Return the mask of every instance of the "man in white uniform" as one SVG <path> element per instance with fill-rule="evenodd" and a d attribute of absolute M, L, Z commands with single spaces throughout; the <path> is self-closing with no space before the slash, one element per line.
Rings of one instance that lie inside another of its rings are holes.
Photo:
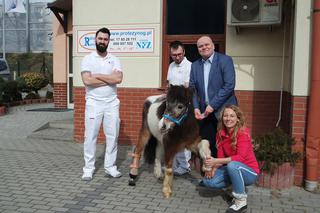
<path fill-rule="evenodd" d="M 96 51 L 84 57 L 81 66 L 81 70 L 82 80 L 86 88 L 85 128 L 84 155 L 85 166 L 83 168 L 83 173 L 82 180 L 87 181 L 91 181 L 95 168 L 95 164 L 96 144 L 99 131 L 102 121 L 103 123 L 103 128 L 106 139 L 106 146 L 104 164 L 105 174 L 112 177 L 122 177 L 115 164 L 117 156 L 117 146 L 120 122 L 119 113 L 119 106 L 120 102 L 117 96 L 117 89 L 116 85 L 122 82 L 123 76 L 119 59 L 107 52 L 108 44 L 109 44 L 110 32 L 107 28 L 101 28 L 96 33 L 95 41 L 96 45 Z"/>
<path fill-rule="evenodd" d="M 188 88 L 191 66 L 191 62 L 187 60 L 185 56 L 185 52 L 184 45 L 179 41 L 175 41 L 170 44 L 170 54 L 173 61 L 169 66 L 167 78 L 168 84 L 175 85 L 183 85 Z M 182 175 L 186 173 L 190 172 L 190 166 L 189 161 L 191 158 L 191 152 L 185 148 L 184 150 L 176 154 L 173 163 L 173 170 L 175 175 Z"/>

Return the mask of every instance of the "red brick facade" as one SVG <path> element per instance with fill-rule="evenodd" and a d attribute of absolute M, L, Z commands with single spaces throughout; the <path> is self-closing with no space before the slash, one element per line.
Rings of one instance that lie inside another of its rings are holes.
<path fill-rule="evenodd" d="M 55 108 L 67 108 L 67 83 L 54 83 L 54 102 Z"/>
<path fill-rule="evenodd" d="M 305 146 L 307 118 L 307 109 L 308 97 L 302 96 L 293 96 L 292 99 L 292 113 L 291 111 L 292 119 L 292 124 L 291 133 L 292 135 L 295 139 L 296 143 L 293 148 L 296 151 L 298 151 L 303 154 L 305 153 Z M 304 157 L 301 161 L 296 164 L 295 169 L 295 184 L 298 185 L 302 185 L 303 181 L 304 173 L 304 168 L 305 160 Z M 320 177 L 320 164 L 318 167 L 318 171 L 319 173 L 318 177 Z"/>
<path fill-rule="evenodd" d="M 236 91 L 236 94 L 240 107 L 244 113 L 246 118 L 247 124 L 251 131 L 252 137 L 255 137 L 261 134 L 263 134 L 275 128 L 278 121 L 279 114 L 280 96 L 280 92 L 272 91 Z M 289 96 L 291 95 L 284 91 L 282 101 L 282 110 L 281 115 L 280 126 L 287 132 L 289 132 L 289 122 L 290 124 L 289 115 L 290 105 Z"/>
<path fill-rule="evenodd" d="M 272 91 L 236 91 L 236 95 L 239 101 L 239 105 L 245 114 L 248 126 L 251 129 L 252 137 L 265 133 L 275 128 L 279 116 L 280 92 Z M 150 95 L 162 94 L 162 91 L 158 89 L 146 89 L 124 88 L 119 88 L 118 93 L 121 103 L 120 110 L 121 126 L 120 130 L 119 143 L 124 144 L 133 145 L 137 143 L 138 135 L 141 124 L 143 100 Z M 307 106 L 307 97 L 293 97 L 288 93 L 284 91 L 282 99 L 282 107 L 280 125 L 285 131 L 291 133 L 296 139 L 294 150 L 304 153 L 304 146 Z M 74 139 L 78 142 L 83 142 L 84 136 L 84 118 L 85 104 L 84 93 L 85 95 L 84 87 L 74 87 Z M 304 161 L 300 161 L 295 168 L 295 185 L 301 185 L 303 180 L 303 167 Z M 105 139 L 102 130 L 100 130 L 98 141 L 102 144 Z"/>

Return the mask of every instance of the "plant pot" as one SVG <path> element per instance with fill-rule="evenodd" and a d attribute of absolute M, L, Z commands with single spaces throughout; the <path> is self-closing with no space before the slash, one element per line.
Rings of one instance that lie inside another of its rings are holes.
<path fill-rule="evenodd" d="M 0 106 L 0 116 L 7 114 L 6 113 L 6 107 L 4 106 Z"/>
<path fill-rule="evenodd" d="M 42 98 L 46 98 L 47 90 L 43 90 L 45 89 L 41 90 L 38 90 L 39 97 Z"/>
<path fill-rule="evenodd" d="M 275 169 L 273 174 L 263 171 L 261 172 L 257 185 L 258 186 L 267 188 L 280 189 L 290 188 L 294 183 L 294 167 L 289 164 L 291 163 L 284 163 Z"/>

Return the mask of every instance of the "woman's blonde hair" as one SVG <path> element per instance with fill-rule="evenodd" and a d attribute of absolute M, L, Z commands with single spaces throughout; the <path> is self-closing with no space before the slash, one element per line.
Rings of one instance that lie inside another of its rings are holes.
<path fill-rule="evenodd" d="M 218 136 L 220 139 L 219 141 L 221 141 L 221 132 L 220 130 L 225 130 L 226 132 L 226 127 L 223 122 L 223 118 L 225 110 L 228 109 L 232 109 L 235 113 L 238 119 L 238 120 L 234 128 L 234 130 L 231 136 L 231 146 L 235 151 L 237 142 L 236 137 L 239 130 L 242 130 L 245 125 L 245 119 L 243 113 L 240 109 L 240 108 L 234 105 L 226 105 L 221 112 L 219 117 L 217 129 L 218 131 Z M 219 145 L 218 142 L 217 140 L 217 145 Z"/>

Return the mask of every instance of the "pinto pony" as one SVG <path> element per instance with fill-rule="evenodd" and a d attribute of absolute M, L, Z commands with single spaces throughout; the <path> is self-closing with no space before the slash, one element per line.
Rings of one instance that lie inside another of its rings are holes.
<path fill-rule="evenodd" d="M 173 86 L 171 85 L 168 90 L 167 95 L 152 96 L 148 97 L 144 103 L 143 114 L 143 119 L 138 141 L 134 151 L 131 155 L 133 158 L 132 163 L 130 166 L 130 176 L 129 185 L 135 185 L 136 180 L 138 173 L 139 163 L 143 150 L 144 152 L 144 157 L 147 162 L 154 161 L 154 175 L 158 178 L 164 178 L 163 183 L 163 194 L 165 198 L 171 197 L 172 191 L 173 170 L 172 168 L 173 160 L 177 152 L 178 152 L 186 148 L 200 155 L 202 159 L 210 156 L 209 141 L 200 139 L 198 123 L 194 115 L 194 108 L 192 102 L 192 91 L 184 86 Z M 154 152 L 150 152 L 150 143 L 152 139 L 157 141 Z M 163 175 L 161 167 L 161 162 L 164 162 L 165 167 Z M 204 171 L 208 171 L 211 169 L 203 168 Z"/>

